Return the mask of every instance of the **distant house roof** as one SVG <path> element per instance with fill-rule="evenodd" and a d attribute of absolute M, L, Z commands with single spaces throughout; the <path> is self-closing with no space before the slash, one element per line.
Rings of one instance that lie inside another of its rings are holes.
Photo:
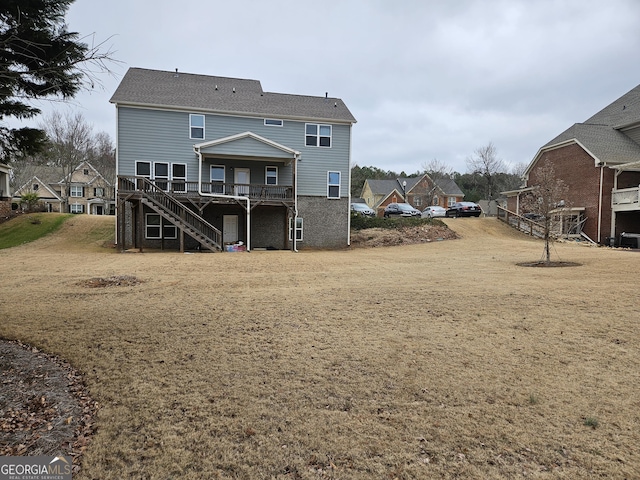
<path fill-rule="evenodd" d="M 449 178 L 444 178 L 440 179 L 433 180 L 435 184 L 442 192 L 444 194 L 448 196 L 464 196 L 464 194 L 455 181 Z"/>
<path fill-rule="evenodd" d="M 217 113 L 306 120 L 314 120 L 343 123 L 353 123 L 357 121 L 341 99 L 324 96 L 309 96 L 264 92 L 259 81 L 176 72 L 161 71 L 130 67 L 110 100 L 111 103 L 138 106 L 168 107 L 172 108 Z"/>
<path fill-rule="evenodd" d="M 380 180 L 368 179 L 367 181 L 371 190 L 374 195 L 386 195 L 395 189 L 400 193 L 403 191 L 402 182 L 407 181 L 406 192 L 410 192 L 423 177 L 424 176 L 418 177 L 403 178 Z M 455 182 L 454 180 L 445 178 L 432 181 L 441 190 L 443 194 L 451 196 L 464 196 L 464 194 Z"/>
<path fill-rule="evenodd" d="M 577 143 L 589 153 L 598 161 L 614 165 L 640 160 L 640 146 L 629 137 L 623 133 L 624 128 L 640 125 L 640 85 L 639 85 L 582 123 L 576 123 L 543 146 L 528 167 L 525 173 L 529 172 L 540 156 L 542 152 L 568 144 Z"/>

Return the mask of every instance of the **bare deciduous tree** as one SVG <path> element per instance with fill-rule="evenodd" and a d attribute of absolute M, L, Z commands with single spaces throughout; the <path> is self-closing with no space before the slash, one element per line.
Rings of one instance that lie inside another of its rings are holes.
<path fill-rule="evenodd" d="M 562 217 L 563 211 L 569 208 L 567 200 L 568 187 L 562 180 L 556 177 L 553 167 L 550 163 L 546 163 L 535 171 L 535 183 L 530 191 L 526 193 L 522 199 L 521 204 L 524 211 L 537 215 L 540 223 L 543 225 L 545 262 L 550 264 L 550 244 L 553 239 L 552 232 L 552 224 L 554 215 Z"/>
<path fill-rule="evenodd" d="M 431 179 L 435 180 L 447 178 L 451 178 L 453 174 L 453 169 L 445 163 L 435 158 L 425 163 L 422 166 L 423 170 L 428 174 Z"/>
<path fill-rule="evenodd" d="M 507 171 L 507 167 L 504 161 L 497 156 L 497 150 L 491 142 L 487 145 L 476 149 L 471 157 L 467 158 L 467 165 L 470 173 L 477 173 L 484 177 L 487 183 L 487 190 L 488 200 L 493 200 L 495 197 L 495 181 L 496 175 Z"/>

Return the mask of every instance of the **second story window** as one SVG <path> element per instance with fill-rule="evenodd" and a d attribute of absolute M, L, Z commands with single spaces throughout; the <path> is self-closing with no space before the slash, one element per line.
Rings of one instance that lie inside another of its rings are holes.
<path fill-rule="evenodd" d="M 73 197 L 82 197 L 83 195 L 83 188 L 82 186 L 72 185 L 70 188 L 70 196 Z"/>
<path fill-rule="evenodd" d="M 190 114 L 189 118 L 190 120 L 190 139 L 205 139 L 205 119 L 204 115 Z"/>
<path fill-rule="evenodd" d="M 305 146 L 327 147 L 331 147 L 331 141 L 332 129 L 331 125 L 313 124 L 305 124 Z"/>
<path fill-rule="evenodd" d="M 99 187 L 95 187 L 94 190 L 94 196 L 97 197 L 104 197 L 104 188 Z"/>
<path fill-rule="evenodd" d="M 267 165 L 265 174 L 266 180 L 266 184 L 269 185 L 277 185 L 278 181 L 278 167 L 272 166 L 268 166 Z"/>

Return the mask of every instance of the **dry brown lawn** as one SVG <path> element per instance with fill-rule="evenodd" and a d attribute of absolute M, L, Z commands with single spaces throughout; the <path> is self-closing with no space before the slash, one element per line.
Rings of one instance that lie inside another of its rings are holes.
<path fill-rule="evenodd" d="M 22 341 L 65 359 L 82 374 L 98 409 L 95 434 L 85 453 L 79 479 L 232 479 L 603 478 L 640 478 L 640 350 L 637 252 L 563 244 L 555 245 L 555 258 L 583 264 L 572 268 L 523 268 L 516 263 L 539 260 L 544 246 L 491 219 L 447 219 L 460 238 L 413 245 L 328 251 L 179 254 L 175 252 L 119 253 L 103 246 L 105 223 L 113 218 L 81 216 L 70 219 L 56 235 L 0 252 L 0 337 Z M 133 278 L 140 280 L 90 289 L 90 279 Z"/>

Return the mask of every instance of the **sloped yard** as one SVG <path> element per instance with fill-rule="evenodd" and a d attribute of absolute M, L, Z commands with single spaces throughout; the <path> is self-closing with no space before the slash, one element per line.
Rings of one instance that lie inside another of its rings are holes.
<path fill-rule="evenodd" d="M 68 361 L 81 375 L 96 406 L 95 433 L 85 448 L 79 478 L 391 479 L 449 478 L 640 478 L 640 333 L 636 281 L 638 256 L 632 252 L 567 244 L 555 245 L 554 255 L 583 265 L 568 269 L 526 269 L 516 263 L 540 259 L 543 245 L 491 219 L 452 219 L 445 221 L 460 238 L 398 246 L 298 253 L 272 251 L 245 253 L 188 254 L 154 252 L 121 254 L 107 246 L 112 219 L 76 216 L 54 235 L 29 244 L 0 251 L 3 279 L 0 285 L 0 337 L 24 342 Z M 17 441 L 0 431 L 1 442 Z M 97 278 L 109 284 L 90 288 Z"/>

